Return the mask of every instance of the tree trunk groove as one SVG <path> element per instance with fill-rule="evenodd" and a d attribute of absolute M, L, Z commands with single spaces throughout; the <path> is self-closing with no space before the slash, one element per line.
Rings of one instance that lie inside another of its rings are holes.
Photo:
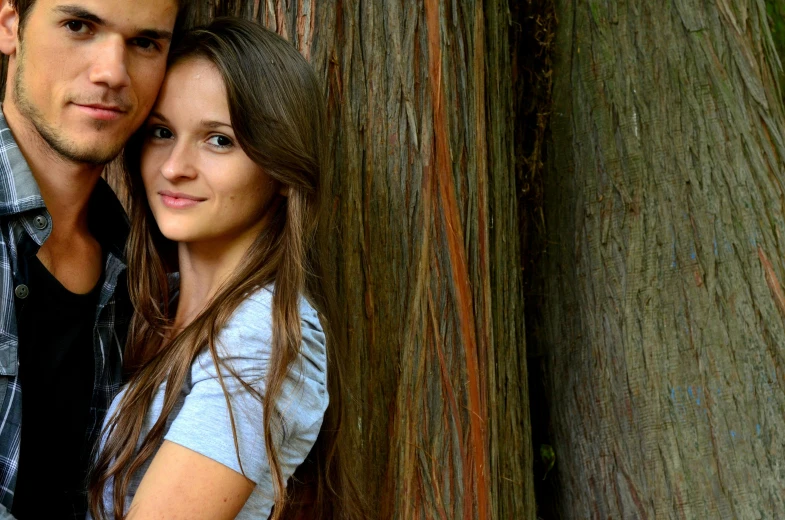
<path fill-rule="evenodd" d="M 544 294 L 543 323 L 537 333 L 547 353 L 545 365 L 556 466 L 558 500 L 563 518 L 785 518 L 785 473 L 781 472 L 785 423 L 785 189 L 785 113 L 779 87 L 780 69 L 764 0 L 676 0 L 666 3 L 637 0 L 622 2 L 558 0 L 552 132 L 545 183 L 545 209 L 548 246 L 540 267 Z"/>
<path fill-rule="evenodd" d="M 781 61 L 785 59 L 785 0 L 765 0 L 771 29 L 772 35 L 778 55 Z M 780 88 L 784 99 L 785 97 L 785 69 L 780 68 Z"/>
<path fill-rule="evenodd" d="M 326 88 L 333 143 L 331 151 L 333 167 L 325 216 L 325 246 L 331 251 L 344 322 L 340 324 L 350 359 L 347 445 L 354 449 L 356 474 L 380 518 L 514 519 L 535 518 L 529 421 L 517 197 L 514 166 L 511 62 L 509 41 L 510 13 L 505 0 L 400 0 L 203 1 L 198 16 L 201 21 L 220 14 L 235 14 L 259 21 L 290 39 L 314 65 Z"/>

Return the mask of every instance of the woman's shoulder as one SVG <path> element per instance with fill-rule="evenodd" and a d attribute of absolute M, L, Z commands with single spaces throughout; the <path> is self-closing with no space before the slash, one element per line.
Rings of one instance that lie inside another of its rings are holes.
<path fill-rule="evenodd" d="M 237 362 L 255 360 L 265 365 L 269 359 L 272 346 L 272 304 L 273 296 L 272 287 L 262 287 L 251 292 L 236 308 L 216 339 L 219 357 Z M 302 337 L 300 352 L 301 361 L 308 365 L 307 376 L 314 379 L 326 379 L 326 344 L 325 335 L 317 312 L 305 297 L 300 297 L 299 308 Z M 203 352 L 202 356 L 210 356 L 209 352 Z"/>
<path fill-rule="evenodd" d="M 222 336 L 240 334 L 245 337 L 258 337 L 266 342 L 271 341 L 272 331 L 272 290 L 264 287 L 255 290 L 246 296 L 233 312 L 220 334 Z"/>
<path fill-rule="evenodd" d="M 272 287 L 262 287 L 248 294 L 235 310 L 223 330 L 243 330 L 247 332 L 258 332 L 264 334 L 272 334 L 272 309 L 273 291 Z M 301 295 L 298 306 L 302 331 L 304 336 L 315 336 L 316 343 L 324 347 L 324 333 L 318 313 L 306 298 Z"/>

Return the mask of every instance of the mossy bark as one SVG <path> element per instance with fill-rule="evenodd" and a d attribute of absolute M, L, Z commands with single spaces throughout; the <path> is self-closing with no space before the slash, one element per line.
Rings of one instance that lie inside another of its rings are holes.
<path fill-rule="evenodd" d="M 785 427 L 785 251 L 785 113 L 778 83 L 780 71 L 764 0 L 586 2 L 558 0 L 552 134 L 544 185 L 548 249 L 541 263 L 545 308 L 540 336 L 546 353 L 550 412 L 557 460 L 558 500 L 563 518 L 779 518 L 785 516 L 785 475 L 780 471 Z"/>

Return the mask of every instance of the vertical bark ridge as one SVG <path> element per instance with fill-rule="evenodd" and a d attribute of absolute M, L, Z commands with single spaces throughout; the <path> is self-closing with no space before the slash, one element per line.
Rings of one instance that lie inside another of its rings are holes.
<path fill-rule="evenodd" d="M 465 256 L 464 235 L 458 212 L 448 138 L 448 133 L 442 85 L 441 33 L 439 29 L 438 2 L 434 0 L 425 0 L 426 21 L 428 32 L 428 48 L 432 103 L 434 107 L 435 160 L 430 174 L 436 176 L 438 187 L 439 201 L 434 201 L 444 220 L 444 228 L 437 226 L 441 234 L 445 236 L 448 250 L 447 256 L 451 273 L 451 284 L 456 307 L 456 316 L 466 358 L 466 373 L 468 380 L 468 404 L 471 453 L 473 457 L 463 463 L 464 479 L 463 518 L 473 517 L 473 506 L 476 502 L 479 519 L 487 518 L 486 448 L 486 441 L 483 423 L 486 413 L 482 406 L 482 395 L 486 389 L 482 380 L 484 375 L 478 362 L 477 335 L 474 320 L 474 300 L 469 283 L 469 270 Z M 473 497 L 468 491 L 473 488 L 477 494 Z"/>

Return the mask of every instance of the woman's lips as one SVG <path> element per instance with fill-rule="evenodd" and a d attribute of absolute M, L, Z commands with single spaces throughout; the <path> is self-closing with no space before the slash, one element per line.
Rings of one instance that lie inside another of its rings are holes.
<path fill-rule="evenodd" d="M 164 191 L 159 192 L 162 202 L 166 207 L 174 209 L 183 209 L 190 208 L 207 199 L 186 194 Z"/>

